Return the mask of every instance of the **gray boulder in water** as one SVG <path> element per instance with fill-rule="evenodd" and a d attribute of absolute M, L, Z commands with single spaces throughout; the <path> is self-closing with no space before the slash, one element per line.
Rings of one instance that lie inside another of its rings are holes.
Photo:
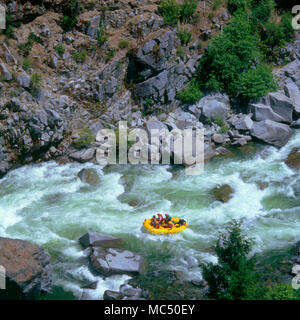
<path fill-rule="evenodd" d="M 100 247 L 93 247 L 92 252 L 90 258 L 93 269 L 97 272 L 103 275 L 108 276 L 115 274 L 126 274 L 135 275 L 141 273 L 144 269 L 145 262 L 143 257 L 136 253 L 126 250 L 116 249 L 110 248 L 106 250 Z"/>
<path fill-rule="evenodd" d="M 78 174 L 78 176 L 82 182 L 86 183 L 90 185 L 96 185 L 100 183 L 100 179 L 96 170 L 91 168 L 85 169 L 87 168 L 83 168 Z"/>
<path fill-rule="evenodd" d="M 269 144 L 273 145 L 277 147 L 281 147 L 285 145 L 289 140 L 292 134 L 292 131 L 288 125 L 276 122 L 269 120 L 263 120 L 265 121 L 255 122 L 251 131 L 251 135 L 256 138 Z"/>
<path fill-rule="evenodd" d="M 79 239 L 80 244 L 85 248 L 92 246 L 97 247 L 95 246 L 110 247 L 118 247 L 124 245 L 124 241 L 123 239 L 95 232 L 89 232 L 85 234 Z"/>

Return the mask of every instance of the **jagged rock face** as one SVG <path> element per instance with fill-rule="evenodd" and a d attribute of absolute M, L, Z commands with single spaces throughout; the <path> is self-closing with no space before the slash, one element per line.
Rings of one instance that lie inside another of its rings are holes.
<path fill-rule="evenodd" d="M 29 242 L 16 239 L 0 238 L 0 264 L 5 268 L 6 274 L 6 290 L 0 290 L 0 299 L 11 299 L 15 300 L 22 299 L 35 299 L 39 298 L 41 294 L 49 292 L 51 290 L 52 282 L 52 274 L 51 276 L 52 269 L 50 263 L 50 256 L 40 246 L 29 243 Z"/>

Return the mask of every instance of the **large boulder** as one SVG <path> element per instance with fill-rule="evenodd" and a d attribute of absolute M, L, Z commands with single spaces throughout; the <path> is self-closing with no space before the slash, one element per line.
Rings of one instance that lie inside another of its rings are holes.
<path fill-rule="evenodd" d="M 70 158 L 76 161 L 84 163 L 89 161 L 93 159 L 95 155 L 95 148 L 88 148 L 90 149 L 85 149 L 73 152 L 69 155 Z"/>
<path fill-rule="evenodd" d="M 226 184 L 223 185 L 219 187 L 214 188 L 213 191 L 214 198 L 218 201 L 224 202 L 225 203 L 229 201 L 231 199 L 234 192 L 234 190 L 230 185 Z"/>
<path fill-rule="evenodd" d="M 272 110 L 270 106 L 259 103 L 257 104 L 252 104 L 251 107 L 251 111 L 253 112 L 254 120 L 257 121 L 270 120 L 278 122 L 285 122 L 285 119 L 280 116 Z"/>
<path fill-rule="evenodd" d="M 181 130 L 191 128 L 196 128 L 200 129 L 203 128 L 203 124 L 200 122 L 198 120 L 194 115 L 188 112 L 183 111 L 181 108 L 177 108 L 175 111 L 170 113 L 165 123 L 171 128 L 169 129 L 175 129 L 177 128 Z"/>
<path fill-rule="evenodd" d="M 127 274 L 134 275 L 138 274 L 142 272 L 144 268 L 144 258 L 140 255 L 136 253 L 126 250 L 116 249 L 110 248 L 106 250 L 100 247 L 93 247 L 90 257 L 91 263 L 94 270 L 99 273 L 105 276 L 109 276 L 115 274 Z"/>
<path fill-rule="evenodd" d="M 243 115 L 238 115 L 234 117 L 232 121 L 232 125 L 234 126 L 236 130 L 241 130 L 246 131 L 252 129 L 253 125 L 253 122 L 250 115 L 249 115 L 241 114 Z"/>
<path fill-rule="evenodd" d="M 82 182 L 86 183 L 90 185 L 96 185 L 100 183 L 100 179 L 96 170 L 92 168 L 83 168 L 78 174 L 78 176 Z"/>
<path fill-rule="evenodd" d="M 212 97 L 206 97 L 202 99 L 203 106 L 202 109 L 202 114 L 205 118 L 212 119 L 220 119 L 220 118 L 224 119 L 226 118 L 229 111 L 228 106 L 223 102 L 216 99 Z"/>
<path fill-rule="evenodd" d="M 269 144 L 273 145 L 277 147 L 281 147 L 285 145 L 289 140 L 292 134 L 292 131 L 288 125 L 276 122 L 269 120 L 263 120 L 265 121 L 255 122 L 252 129 L 251 130 L 251 135 L 256 138 Z"/>
<path fill-rule="evenodd" d="M 284 119 L 284 122 L 289 123 L 291 123 L 293 119 L 293 112 L 294 108 L 292 99 L 287 97 L 283 92 L 280 91 L 276 92 L 268 93 L 268 95 L 262 99 L 265 103 L 266 104 L 270 106 L 274 112 Z"/>
<path fill-rule="evenodd" d="M 16 239 L 0 238 L 0 266 L 5 267 L 6 285 L 6 290 L 0 290 L 0 299 L 26 300 L 39 298 L 41 294 L 49 292 L 51 290 L 52 282 L 52 269 L 50 263 L 50 255 L 41 247 L 22 240 Z"/>
<path fill-rule="evenodd" d="M 288 166 L 293 168 L 297 170 L 300 170 L 300 148 L 298 147 L 294 147 L 296 148 L 293 148 L 288 157 L 285 161 L 285 162 Z"/>
<path fill-rule="evenodd" d="M 298 116 L 300 116 L 300 91 L 296 84 L 292 82 L 287 84 L 286 84 L 284 88 L 285 93 L 292 101 L 294 108 L 294 113 Z"/>
<path fill-rule="evenodd" d="M 85 248 L 92 246 L 95 247 L 99 246 L 108 248 L 111 247 L 118 247 L 124 245 L 124 241 L 123 239 L 95 232 L 89 232 L 85 234 L 79 239 L 80 244 Z"/>

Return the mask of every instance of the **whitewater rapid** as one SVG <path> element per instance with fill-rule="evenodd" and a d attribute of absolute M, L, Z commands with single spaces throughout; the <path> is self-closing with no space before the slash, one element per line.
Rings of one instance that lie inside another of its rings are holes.
<path fill-rule="evenodd" d="M 105 168 L 91 164 L 68 164 L 62 165 L 52 162 L 22 167 L 11 172 L 0 181 L 0 236 L 24 239 L 44 246 L 51 254 L 56 284 L 80 298 L 83 284 L 98 281 L 96 290 L 88 290 L 91 299 L 101 299 L 106 289 L 117 290 L 129 277 L 124 275 L 105 278 L 92 274 L 88 269 L 85 255 L 78 243 L 78 238 L 89 230 L 123 237 L 127 244 L 127 248 L 143 255 L 159 269 L 176 270 L 183 280 L 201 280 L 200 262 L 216 260 L 210 249 L 227 222 L 234 218 L 242 222 L 246 233 L 255 239 L 254 252 L 282 248 L 300 240 L 300 174 L 285 165 L 284 161 L 293 147 L 300 146 L 300 131 L 297 131 L 286 146 L 279 150 L 269 146 L 258 146 L 253 154 L 215 160 L 207 164 L 203 173 L 198 176 L 186 176 L 184 170 L 169 166 L 113 166 Z M 184 217 L 192 227 L 180 234 L 169 236 L 155 236 L 144 233 L 141 228 L 143 220 L 158 212 L 168 212 L 171 216 Z M 82 183 L 77 175 L 80 170 L 87 167 L 96 168 L 102 182 L 95 188 Z M 229 184 L 235 191 L 231 200 L 225 204 L 213 200 L 211 189 L 224 183 Z M 133 208 L 129 204 L 131 200 L 139 201 L 139 206 Z M 164 256 L 164 262 L 160 261 L 160 256 Z"/>

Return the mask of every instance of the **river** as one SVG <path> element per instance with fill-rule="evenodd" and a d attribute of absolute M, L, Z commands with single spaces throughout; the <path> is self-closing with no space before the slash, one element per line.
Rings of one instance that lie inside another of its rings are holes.
<path fill-rule="evenodd" d="M 96 231 L 122 237 L 126 242 L 126 248 L 144 255 L 148 262 L 150 275 L 157 275 L 161 291 L 168 286 L 158 275 L 172 274 L 175 270 L 182 284 L 201 279 L 200 262 L 217 261 L 211 249 L 218 235 L 224 228 L 225 224 L 234 218 L 242 222 L 246 234 L 255 239 L 254 253 L 261 253 L 287 247 L 300 240 L 300 175 L 285 165 L 283 161 L 293 147 L 300 145 L 300 131 L 297 131 L 287 145 L 279 150 L 270 146 L 255 144 L 252 150 L 245 151 L 235 150 L 235 157 L 214 159 L 206 165 L 203 173 L 198 176 L 186 176 L 183 168 L 168 166 L 149 166 L 117 165 L 104 168 L 91 164 L 78 164 L 72 163 L 63 165 L 52 162 L 24 166 L 11 172 L 0 180 L 0 236 L 23 239 L 42 245 L 49 251 L 54 269 L 54 293 L 45 298 L 52 299 L 70 299 L 79 298 L 82 292 L 81 287 L 91 282 L 98 281 L 97 289 L 87 291 L 91 299 L 102 299 L 105 289 L 118 290 L 120 285 L 131 277 L 125 276 L 115 276 L 104 279 L 91 273 L 87 267 L 88 263 L 83 251 L 78 243 L 78 238 L 88 231 Z M 166 212 L 175 217 L 184 217 L 191 226 L 186 231 L 180 234 L 169 236 L 156 236 L 144 233 L 141 228 L 144 219 L 158 212 Z M 101 183 L 96 187 L 87 186 L 77 178 L 78 172 L 85 167 L 91 167 L 96 169 L 101 177 Z M 223 183 L 230 184 L 235 191 L 233 198 L 227 203 L 216 202 L 212 196 L 211 189 Z M 135 207 L 129 205 L 131 200 L 139 201 L 139 205 Z M 158 294 L 154 297 L 165 297 Z M 144 278 L 145 284 L 149 279 Z"/>

